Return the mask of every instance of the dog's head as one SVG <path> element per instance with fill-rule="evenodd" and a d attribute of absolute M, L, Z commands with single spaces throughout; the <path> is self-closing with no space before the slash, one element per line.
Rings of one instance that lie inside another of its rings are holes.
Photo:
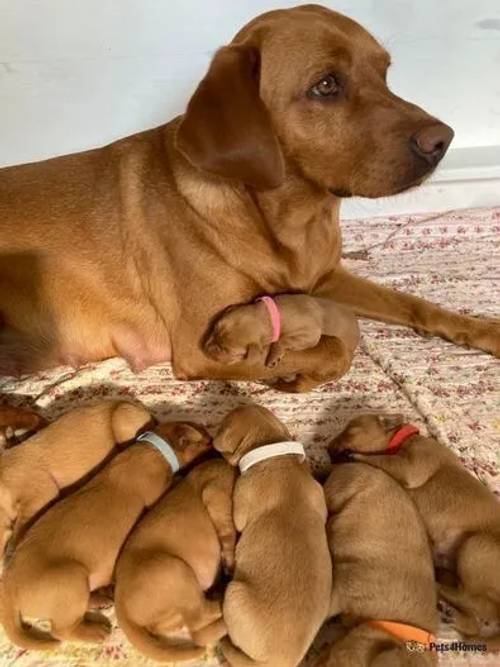
<path fill-rule="evenodd" d="M 182 467 L 186 466 L 209 450 L 211 446 L 211 438 L 207 431 L 201 426 L 188 422 L 166 422 L 157 425 L 153 430 L 170 444 L 174 450 Z"/>
<path fill-rule="evenodd" d="M 261 189 L 278 188 L 291 175 L 305 179 L 341 197 L 353 195 L 372 197 L 391 195 L 421 183 L 434 169 L 444 155 L 453 137 L 453 130 L 418 107 L 394 95 L 387 86 L 386 77 L 390 61 L 389 54 L 368 32 L 353 20 L 318 5 L 306 5 L 290 9 L 273 11 L 259 16 L 241 30 L 230 45 L 217 52 L 206 75 L 192 97 L 177 132 L 177 147 L 196 167 L 215 175 L 237 180 Z"/>
<path fill-rule="evenodd" d="M 361 414 L 352 419 L 347 425 L 342 432 L 335 437 L 329 445 L 329 453 L 332 458 L 337 456 L 345 452 L 356 452 L 365 453 L 382 451 L 386 448 L 395 432 L 399 428 L 404 424 L 404 417 L 399 414 Z"/>
<path fill-rule="evenodd" d="M 240 459 L 248 452 L 260 446 L 291 439 L 290 433 L 284 424 L 268 410 L 259 406 L 246 406 L 235 409 L 225 417 L 214 439 L 214 448 L 219 451 L 230 464 L 237 465 Z"/>

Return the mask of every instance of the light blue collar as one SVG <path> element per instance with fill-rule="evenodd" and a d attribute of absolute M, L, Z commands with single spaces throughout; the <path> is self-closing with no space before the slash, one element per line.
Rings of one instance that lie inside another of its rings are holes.
<path fill-rule="evenodd" d="M 180 464 L 175 452 L 169 443 L 157 434 L 151 431 L 147 431 L 139 436 L 136 440 L 136 442 L 147 442 L 157 449 L 164 457 L 171 467 L 173 474 L 175 474 L 180 468 Z"/>

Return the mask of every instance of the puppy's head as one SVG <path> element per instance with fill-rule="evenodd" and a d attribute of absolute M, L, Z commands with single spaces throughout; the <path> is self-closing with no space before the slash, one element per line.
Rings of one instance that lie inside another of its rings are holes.
<path fill-rule="evenodd" d="M 210 330 L 203 344 L 204 351 L 208 357 L 225 364 L 235 364 L 245 359 L 248 353 L 248 349 L 252 344 L 264 347 L 270 343 L 272 332 L 269 316 L 259 304 L 247 304 L 249 305 L 232 306 L 226 309 L 217 319 Z"/>
<path fill-rule="evenodd" d="M 209 450 L 211 446 L 211 438 L 207 431 L 201 426 L 188 422 L 166 422 L 156 426 L 153 430 L 170 444 L 174 450 L 182 467 L 186 466 Z"/>
<path fill-rule="evenodd" d="M 485 639 L 500 638 L 500 603 L 490 597 L 477 595 L 478 596 L 471 595 L 468 600 L 467 605 L 459 611 L 462 611 L 461 620 L 466 623 L 466 627 L 461 627 L 460 623 L 455 623 L 456 628 L 465 636 L 478 640 Z M 464 613 L 467 620 L 463 621 Z M 453 622 L 453 612 L 451 618 Z"/>
<path fill-rule="evenodd" d="M 247 406 L 235 409 L 225 417 L 213 442 L 215 449 L 219 451 L 230 464 L 237 465 L 240 459 L 248 452 L 260 446 L 291 439 L 290 433 L 284 424 L 268 410 L 259 406 Z"/>
<path fill-rule="evenodd" d="M 396 414 L 362 414 L 351 420 L 342 432 L 333 439 L 329 446 L 329 450 L 330 456 L 336 456 L 344 452 L 371 452 L 382 451 L 386 448 L 395 432 L 404 424 L 404 419 L 402 415 Z"/>
<path fill-rule="evenodd" d="M 460 549 L 460 554 L 457 564 L 457 577 L 462 584 L 461 607 L 460 621 L 466 624 L 462 627 L 455 623 L 458 630 L 463 634 L 472 638 L 494 639 L 498 646 L 496 650 L 500 650 L 500 579 L 498 571 L 498 563 L 500 563 L 500 534 L 484 532 L 469 536 Z"/>
<path fill-rule="evenodd" d="M 418 107 L 391 93 L 386 80 L 391 56 L 361 25 L 345 16 L 317 5 L 305 5 L 289 9 L 272 11 L 255 18 L 239 32 L 232 43 L 217 52 L 205 77 L 199 85 L 178 128 L 177 147 L 196 168 L 261 189 L 278 188 L 288 175 L 299 176 L 340 197 L 355 195 L 369 197 L 388 196 L 419 184 L 430 175 L 445 153 L 453 137 L 452 129 Z"/>

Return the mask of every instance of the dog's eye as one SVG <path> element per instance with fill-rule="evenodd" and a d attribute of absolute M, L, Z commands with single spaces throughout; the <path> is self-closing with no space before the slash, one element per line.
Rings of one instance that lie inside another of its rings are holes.
<path fill-rule="evenodd" d="M 309 95 L 314 98 L 319 99 L 331 98 L 337 95 L 340 89 L 338 82 L 333 74 L 329 74 L 325 76 L 318 82 L 309 90 Z"/>

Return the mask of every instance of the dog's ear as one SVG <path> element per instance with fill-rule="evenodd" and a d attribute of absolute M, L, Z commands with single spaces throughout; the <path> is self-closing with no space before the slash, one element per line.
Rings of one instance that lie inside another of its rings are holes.
<path fill-rule="evenodd" d="M 279 186 L 284 180 L 284 165 L 282 153 L 268 112 L 259 94 L 259 75 L 260 55 L 257 48 L 243 45 L 225 46 L 217 52 L 205 77 L 199 85 L 191 99 L 177 131 L 176 146 L 194 166 L 215 175 L 237 180 L 261 189 L 269 189 Z"/>
<path fill-rule="evenodd" d="M 384 431 L 388 433 L 404 425 L 405 419 L 402 414 L 380 414 L 377 418 Z"/>
<path fill-rule="evenodd" d="M 239 433 L 237 428 L 232 424 L 224 420 L 214 438 L 213 443 L 215 449 L 221 453 L 227 456 L 234 454 L 241 444 L 241 433 Z"/>
<path fill-rule="evenodd" d="M 207 445 L 210 441 L 210 437 L 203 427 L 194 425 L 187 423 L 181 422 L 174 425 L 173 436 L 176 442 L 176 446 L 181 450 L 193 445 Z"/>

